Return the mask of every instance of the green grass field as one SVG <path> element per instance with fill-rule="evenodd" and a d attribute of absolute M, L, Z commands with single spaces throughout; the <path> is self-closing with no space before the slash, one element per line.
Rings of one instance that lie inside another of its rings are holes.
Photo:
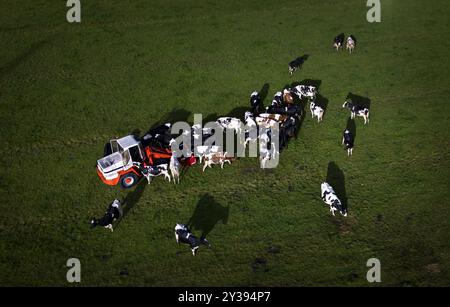
<path fill-rule="evenodd" d="M 266 1 L 185 1 L 165 0 L 143 1 L 82 1 L 82 19 L 80 25 L 66 22 L 66 1 L 19 1 L 0 2 L 0 145 L 0 286 L 423 286 L 450 286 L 450 185 L 449 64 L 450 4 L 443 0 L 382 1 L 382 23 L 366 22 L 366 1 Z M 244 158 L 221 170 L 218 166 L 203 173 L 198 165 L 190 169 L 177 187 L 157 177 L 149 186 L 145 182 L 129 192 L 104 185 L 97 176 L 94 163 L 103 155 L 103 145 L 111 138 L 139 131 L 142 135 L 151 125 L 168 120 L 193 120 L 194 112 L 210 119 L 247 107 L 250 92 L 269 85 L 265 106 L 284 85 L 307 79 L 320 81 L 320 94 L 329 101 L 322 124 L 306 116 L 297 138 L 290 141 L 277 169 L 261 170 L 256 159 Z M 364 126 L 361 117 L 356 120 L 357 137 L 353 157 L 348 158 L 339 143 L 350 112 L 341 108 L 348 91 L 371 99 L 371 123 Z M 329 166 L 343 185 L 348 202 L 349 217 L 332 216 L 320 197 L 320 184 L 329 174 Z M 213 249 L 202 248 L 194 258 L 187 246 L 175 244 L 173 225 L 191 220 L 195 223 L 194 233 L 207 232 Z M 114 232 L 89 227 L 90 218 L 102 215 L 109 202 L 118 197 L 125 199 L 127 215 L 117 224 Z M 332 50 L 332 40 L 339 32 L 356 35 L 359 43 L 353 55 Z M 79 257 L 82 267 L 80 285 L 66 282 L 66 259 Z M 373 257 L 381 260 L 382 283 L 368 284 L 366 261 Z M 310 55 L 302 69 L 289 77 L 287 63 L 304 54 Z"/>

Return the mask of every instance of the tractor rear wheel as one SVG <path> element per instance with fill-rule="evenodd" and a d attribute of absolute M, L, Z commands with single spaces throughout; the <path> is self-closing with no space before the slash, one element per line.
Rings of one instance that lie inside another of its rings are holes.
<path fill-rule="evenodd" d="M 125 189 L 127 189 L 133 187 L 138 182 L 138 178 L 136 174 L 132 173 L 128 173 L 123 176 L 122 177 L 120 180 L 120 186 Z"/>

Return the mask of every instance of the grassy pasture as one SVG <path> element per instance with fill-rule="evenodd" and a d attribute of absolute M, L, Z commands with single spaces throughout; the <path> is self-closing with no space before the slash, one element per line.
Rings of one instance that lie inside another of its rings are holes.
<path fill-rule="evenodd" d="M 365 1 L 270 1 L 266 0 L 226 1 L 177 1 L 173 0 L 131 1 L 82 1 L 82 23 L 67 23 L 65 1 L 20 1 L 1 1 L 0 20 L 0 167 L 0 286 L 66 286 L 67 258 L 81 259 L 83 286 L 317 286 L 368 286 L 366 260 L 375 256 L 382 262 L 382 286 L 449 286 L 450 274 L 450 207 L 449 43 L 448 1 L 382 1 L 382 23 L 367 23 Z M 203 173 L 197 165 L 188 171 L 176 187 L 159 178 L 150 185 L 143 183 L 130 192 L 102 185 L 93 167 L 102 154 L 105 141 L 137 130 L 142 133 L 157 122 L 180 120 L 192 121 L 196 112 L 209 119 L 237 112 L 248 105 L 248 94 L 268 84 L 267 106 L 273 94 L 287 84 L 304 80 L 317 80 L 322 100 L 328 102 L 323 122 L 319 124 L 306 115 L 298 135 L 282 154 L 280 164 L 275 170 L 260 170 L 256 159 L 244 158 L 222 170 L 216 167 Z M 354 156 L 348 159 L 339 142 L 350 112 L 341 108 L 348 91 L 371 100 L 371 119 L 367 127 L 357 118 Z M 195 233 L 206 232 L 213 249 L 200 249 L 197 257 L 192 257 L 187 246 L 177 246 L 172 235 L 175 223 L 192 221 Z M 320 197 L 320 183 L 327 178 L 337 182 L 349 207 L 349 217 L 331 216 Z M 102 215 L 108 203 L 117 196 L 125 200 L 126 214 L 113 232 L 89 228 L 90 218 Z M 331 46 L 333 37 L 339 33 L 354 34 L 359 41 L 355 53 L 335 52 Z M 310 55 L 302 69 L 289 78 L 286 63 L 303 54 Z"/>

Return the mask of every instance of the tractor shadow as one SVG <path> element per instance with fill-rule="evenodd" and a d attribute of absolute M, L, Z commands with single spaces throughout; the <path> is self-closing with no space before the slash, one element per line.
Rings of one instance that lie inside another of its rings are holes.
<path fill-rule="evenodd" d="M 356 143 L 356 127 L 355 120 L 350 117 L 347 119 L 346 130 L 349 130 L 353 136 L 354 143 L 355 141 Z"/>
<path fill-rule="evenodd" d="M 205 237 L 212 231 L 216 224 L 220 221 L 225 225 L 226 225 L 228 221 L 229 211 L 229 206 L 225 207 L 219 204 L 210 194 L 206 193 L 201 196 L 193 213 L 187 224 L 189 228 L 194 229 L 201 232 L 201 237 Z"/>
<path fill-rule="evenodd" d="M 370 98 L 354 94 L 350 92 L 347 95 L 346 100 L 350 101 L 354 104 L 370 110 L 371 106 L 371 102 Z"/>
<path fill-rule="evenodd" d="M 53 39 L 48 39 L 50 40 L 44 40 L 36 42 L 32 44 L 24 51 L 12 60 L 5 65 L 1 67 L 0 68 L 0 80 L 4 79 L 7 75 L 13 72 L 17 67 L 21 65 L 47 45 L 53 41 Z"/>
<path fill-rule="evenodd" d="M 181 108 L 174 108 L 171 112 L 163 116 L 159 121 L 155 123 L 149 128 L 147 133 L 160 126 L 166 124 L 164 123 L 169 123 L 173 124 L 177 122 L 187 122 L 192 113 L 189 111 L 185 109 Z M 138 130 L 137 128 L 135 131 Z"/>
<path fill-rule="evenodd" d="M 341 201 L 342 204 L 345 209 L 348 209 L 348 199 L 346 190 L 345 185 L 345 177 L 344 173 L 335 162 L 331 161 L 333 162 L 329 162 L 327 172 L 326 182 L 331 185 L 334 190 L 335 191 L 337 196 Z"/>

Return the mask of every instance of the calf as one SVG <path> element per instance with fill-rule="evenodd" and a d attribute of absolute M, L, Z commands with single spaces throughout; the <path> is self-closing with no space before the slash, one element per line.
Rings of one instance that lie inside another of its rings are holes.
<path fill-rule="evenodd" d="M 186 224 L 176 224 L 175 229 L 175 235 L 176 241 L 179 245 L 180 242 L 185 244 L 189 244 L 192 252 L 193 256 L 195 256 L 198 248 L 199 248 L 201 244 L 208 245 L 206 246 L 211 247 L 210 243 L 209 243 L 205 237 L 202 237 L 199 239 L 193 235 L 191 231 Z"/>
<path fill-rule="evenodd" d="M 344 108 L 348 108 L 351 112 L 351 118 L 353 119 L 357 116 L 363 117 L 364 121 L 364 125 L 365 124 L 369 122 L 369 109 L 361 106 L 356 105 L 349 101 L 345 101 L 345 102 L 342 107 Z"/>
<path fill-rule="evenodd" d="M 323 182 L 321 185 L 321 196 L 324 202 L 330 206 L 330 211 L 335 217 L 335 211 L 339 211 L 345 218 L 347 215 L 347 211 L 344 207 L 333 189 L 327 182 Z"/>
<path fill-rule="evenodd" d="M 226 154 L 228 153 L 218 152 L 216 153 L 212 153 L 205 155 L 204 161 L 205 161 L 203 169 L 203 173 L 207 167 L 210 167 L 214 164 L 220 164 L 220 165 L 223 170 L 223 165 L 226 163 L 232 164 L 230 163 L 236 159 L 233 157 L 227 157 Z"/>
<path fill-rule="evenodd" d="M 347 150 L 348 156 L 352 155 L 352 153 L 354 145 L 354 137 L 352 133 L 347 129 L 346 129 L 343 134 L 342 144 L 345 145 L 345 149 Z"/>
<path fill-rule="evenodd" d="M 221 151 L 221 147 L 219 146 L 214 146 L 200 145 L 202 146 L 197 146 L 195 150 L 195 154 L 199 159 L 199 163 L 202 163 L 202 159 L 207 155 L 212 153 L 216 153 Z"/>
<path fill-rule="evenodd" d="M 250 99 L 250 104 L 252 109 L 252 113 L 255 115 L 258 113 L 261 106 L 261 98 L 258 92 L 256 91 L 255 91 L 251 94 Z"/>
<path fill-rule="evenodd" d="M 347 38 L 346 49 L 351 53 L 352 53 L 354 49 L 356 44 L 356 40 L 353 35 L 351 35 Z"/>
<path fill-rule="evenodd" d="M 118 199 L 115 199 L 108 207 L 108 208 L 103 217 L 100 219 L 93 218 L 91 221 L 91 227 L 93 228 L 99 225 L 104 227 L 113 231 L 113 228 L 112 223 L 116 220 L 120 218 L 123 214 L 121 203 Z"/>
<path fill-rule="evenodd" d="M 340 34 L 334 38 L 333 45 L 334 48 L 336 48 L 336 51 L 339 51 L 339 48 L 343 46 L 345 37 L 345 35 L 346 34 L 342 33 Z"/>
<path fill-rule="evenodd" d="M 313 119 L 316 116 L 318 118 L 318 122 L 322 121 L 323 119 L 324 110 L 320 107 L 318 106 L 313 102 L 311 102 L 310 105 L 310 109 L 312 117 Z"/>
<path fill-rule="evenodd" d="M 173 154 L 171 155 L 169 166 L 170 170 L 173 180 L 174 184 L 179 183 L 180 171 L 180 162 L 179 162 L 177 157 Z"/>

